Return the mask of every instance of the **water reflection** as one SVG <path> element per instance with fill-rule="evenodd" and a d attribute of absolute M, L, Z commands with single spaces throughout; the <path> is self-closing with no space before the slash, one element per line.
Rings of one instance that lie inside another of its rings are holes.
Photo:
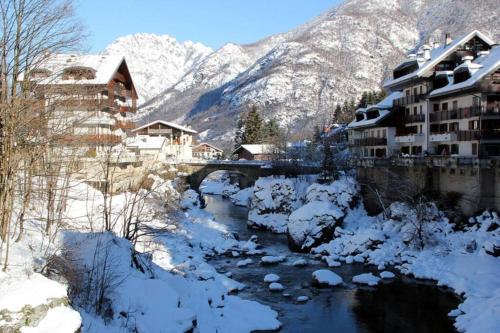
<path fill-rule="evenodd" d="M 324 268 L 324 264 L 308 255 L 293 253 L 288 249 L 286 237 L 263 231 L 247 229 L 246 220 L 248 212 L 246 208 L 234 206 L 230 201 L 218 196 L 206 196 L 206 210 L 212 213 L 217 220 L 225 224 L 230 231 L 237 233 L 242 240 L 247 239 L 254 234 L 258 235 L 260 243 L 268 253 L 286 255 L 288 259 L 284 264 L 262 267 L 257 262 L 259 258 L 254 258 L 255 263 L 245 268 L 239 268 L 235 265 L 241 258 L 220 257 L 212 259 L 211 263 L 221 272 L 231 272 L 234 279 L 244 283 L 247 287 L 238 294 L 243 298 L 255 300 L 270 306 L 279 313 L 279 319 L 283 324 L 282 332 L 293 333 L 304 333 L 309 332 L 320 333 L 333 332 L 352 333 L 379 332 L 454 332 L 452 321 L 447 317 L 447 313 L 458 306 L 458 301 L 453 294 L 442 292 L 433 285 L 417 284 L 413 281 L 396 281 L 382 284 L 374 288 L 359 288 L 350 282 L 353 276 L 366 272 L 378 272 L 372 267 L 367 267 L 361 264 L 345 265 L 331 270 L 342 276 L 347 283 L 344 287 L 332 289 L 317 289 L 309 285 L 313 271 Z M 262 278 L 269 273 L 275 273 L 281 277 L 281 281 L 290 297 L 285 297 L 280 293 L 270 292 Z M 306 258 L 311 263 L 307 267 L 299 268 L 292 267 L 290 263 L 299 258 Z M 310 300 L 304 304 L 299 304 L 294 300 L 301 295 L 309 296 Z"/>

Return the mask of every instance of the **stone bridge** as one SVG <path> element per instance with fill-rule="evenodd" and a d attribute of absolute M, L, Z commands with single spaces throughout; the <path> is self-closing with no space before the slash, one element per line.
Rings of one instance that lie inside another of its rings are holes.
<path fill-rule="evenodd" d="M 212 173 L 218 171 L 227 171 L 231 174 L 239 176 L 238 180 L 240 188 L 244 188 L 252 186 L 259 177 L 264 177 L 272 175 L 287 175 L 294 176 L 302 174 L 309 174 L 321 172 L 319 168 L 312 166 L 282 165 L 274 165 L 269 162 L 261 161 L 210 161 L 206 162 L 186 162 L 177 165 L 177 170 L 186 174 L 186 181 L 190 188 L 198 191 L 203 180 Z"/>

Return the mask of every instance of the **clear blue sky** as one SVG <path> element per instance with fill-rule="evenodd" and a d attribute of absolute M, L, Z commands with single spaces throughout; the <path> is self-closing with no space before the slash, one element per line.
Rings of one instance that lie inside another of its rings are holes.
<path fill-rule="evenodd" d="M 115 39 L 124 35 L 141 32 L 146 32 L 158 34 L 168 34 L 180 41 L 189 40 L 202 43 L 215 49 L 228 42 L 243 43 L 251 43 L 269 35 L 289 30 L 307 21 L 339 3 L 341 0 L 76 0 L 77 13 L 91 35 L 88 42 L 91 51 L 98 52 Z"/>

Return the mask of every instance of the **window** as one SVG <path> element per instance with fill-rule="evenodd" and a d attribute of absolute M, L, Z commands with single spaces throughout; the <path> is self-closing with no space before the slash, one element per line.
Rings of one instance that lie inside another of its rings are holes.
<path fill-rule="evenodd" d="M 420 115 L 424 114 L 423 113 L 423 107 L 424 106 L 420 105 L 419 110 Z"/>
<path fill-rule="evenodd" d="M 480 104 L 480 97 L 476 96 L 474 96 L 473 99 L 473 106 L 479 106 Z"/>
<path fill-rule="evenodd" d="M 416 105 L 413 109 L 413 114 L 416 115 L 417 115 L 417 109 Z"/>
<path fill-rule="evenodd" d="M 458 144 L 452 144 L 450 147 L 450 153 L 453 154 L 459 154 L 459 148 Z"/>
<path fill-rule="evenodd" d="M 420 86 L 420 94 L 423 94 L 423 86 Z"/>
<path fill-rule="evenodd" d="M 448 110 L 448 103 L 446 102 L 447 103 L 442 103 L 442 105 L 441 109 L 444 111 Z"/>
<path fill-rule="evenodd" d="M 453 122 L 455 123 L 450 123 L 449 126 L 449 131 L 451 132 L 460 130 L 459 129 L 459 123 L 457 122 Z"/>
<path fill-rule="evenodd" d="M 476 143 L 472 143 L 472 155 L 477 155 L 478 153 L 478 144 Z"/>
<path fill-rule="evenodd" d="M 386 138 L 386 129 L 382 130 L 382 137 L 385 138 Z"/>
<path fill-rule="evenodd" d="M 377 130 L 377 138 L 380 138 L 380 130 Z"/>
<path fill-rule="evenodd" d="M 439 124 L 439 133 L 446 133 L 448 130 L 448 124 L 444 123 L 446 124 Z"/>
<path fill-rule="evenodd" d="M 479 122 L 478 120 L 472 120 L 474 121 L 469 121 L 469 130 L 478 130 Z"/>
<path fill-rule="evenodd" d="M 419 125 L 419 133 L 423 133 L 423 126 L 421 125 Z"/>
<path fill-rule="evenodd" d="M 416 97 L 417 93 L 418 95 L 417 91 L 417 87 L 414 87 L 413 92 L 413 93 Z"/>
<path fill-rule="evenodd" d="M 453 110 L 457 110 L 458 108 L 458 101 L 454 100 L 456 101 L 453 101 Z"/>
<path fill-rule="evenodd" d="M 433 110 L 434 112 L 439 111 L 439 105 L 440 104 L 436 103 L 434 104 L 433 105 Z"/>
<path fill-rule="evenodd" d="M 407 117 L 410 113 L 410 109 L 409 108 L 405 108 L 405 114 Z"/>
<path fill-rule="evenodd" d="M 410 90 L 409 89 L 405 91 L 406 96 L 409 96 L 410 94 Z"/>

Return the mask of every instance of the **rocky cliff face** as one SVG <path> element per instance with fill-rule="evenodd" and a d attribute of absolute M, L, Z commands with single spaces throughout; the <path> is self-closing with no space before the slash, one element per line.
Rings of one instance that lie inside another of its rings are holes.
<path fill-rule="evenodd" d="M 369 1 L 349 0 L 292 31 L 270 37 L 250 45 L 228 44 L 201 59 L 202 54 L 175 84 L 165 81 L 165 90 L 144 104 L 141 110 L 141 121 L 163 119 L 189 123 L 202 134 L 202 138 L 218 142 L 231 140 L 238 116 L 247 109 L 249 104 L 257 104 L 266 118 L 275 117 L 283 127 L 289 127 L 293 133 L 304 132 L 315 124 L 326 122 L 331 118 L 335 105 L 351 97 L 357 97 L 365 90 L 378 89 L 384 79 L 390 75 L 392 68 L 417 46 L 430 41 L 441 41 L 444 32 L 450 32 L 454 38 L 473 29 L 480 29 L 498 41 L 500 35 L 497 2 L 493 0 L 476 2 L 457 0 L 375 0 Z"/>

